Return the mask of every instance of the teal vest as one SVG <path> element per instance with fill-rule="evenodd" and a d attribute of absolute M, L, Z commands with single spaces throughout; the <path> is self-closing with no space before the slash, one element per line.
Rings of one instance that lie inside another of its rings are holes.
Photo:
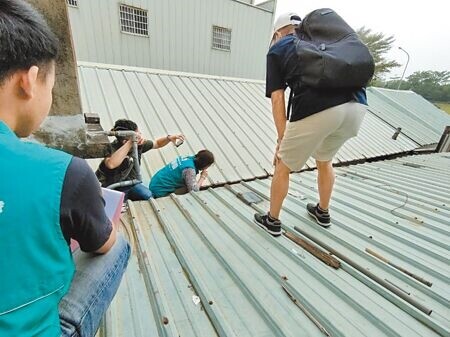
<path fill-rule="evenodd" d="M 187 168 L 192 168 L 199 172 L 195 167 L 194 156 L 189 156 L 185 157 L 178 157 L 172 162 L 167 165 L 158 171 L 152 178 L 149 185 L 149 189 L 154 197 L 161 197 L 166 196 L 173 192 L 177 189 L 185 186 L 184 180 L 182 176 L 182 171 Z"/>
<path fill-rule="evenodd" d="M 0 337 L 45 336 L 60 336 L 61 332 L 58 309 L 59 301 L 68 290 L 74 273 L 74 266 L 69 247 L 63 236 L 60 224 L 60 202 L 63 183 L 66 171 L 72 157 L 62 152 L 49 149 L 37 144 L 23 142 L 0 120 L 0 293 Z"/>

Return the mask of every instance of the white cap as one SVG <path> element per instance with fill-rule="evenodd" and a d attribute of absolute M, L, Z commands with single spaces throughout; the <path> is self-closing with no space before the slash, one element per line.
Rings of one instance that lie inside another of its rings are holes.
<path fill-rule="evenodd" d="M 287 13 L 281 14 L 277 19 L 274 24 L 273 33 L 286 26 L 291 25 L 299 25 L 301 21 L 301 19 L 298 14 L 297 14 L 293 12 L 289 12 Z"/>

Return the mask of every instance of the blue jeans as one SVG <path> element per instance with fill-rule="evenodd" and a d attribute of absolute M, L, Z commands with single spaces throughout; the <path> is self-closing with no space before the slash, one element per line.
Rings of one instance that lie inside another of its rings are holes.
<path fill-rule="evenodd" d="M 152 197 L 152 193 L 151 192 L 146 186 L 141 183 L 133 186 L 132 188 L 122 190 L 125 194 L 125 199 L 129 199 L 132 201 L 147 200 L 151 198 Z"/>
<path fill-rule="evenodd" d="M 130 247 L 128 243 L 119 232 L 114 246 L 106 254 L 100 255 L 95 255 L 81 252 L 79 249 L 74 254 L 74 258 L 76 270 L 70 289 L 60 302 L 59 307 L 60 322 L 62 332 L 61 336 L 68 337 L 94 337 L 98 328 L 101 320 L 110 303 L 115 295 L 127 265 L 130 254 Z"/>

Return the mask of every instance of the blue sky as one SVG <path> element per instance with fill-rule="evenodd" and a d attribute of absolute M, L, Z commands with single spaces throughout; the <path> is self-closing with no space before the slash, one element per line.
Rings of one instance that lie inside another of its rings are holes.
<path fill-rule="evenodd" d="M 340 15 L 355 29 L 364 26 L 375 32 L 380 32 L 388 36 L 393 35 L 395 39 L 392 50 L 387 54 L 388 59 L 392 59 L 403 65 L 391 73 L 388 77 L 401 76 L 407 60 L 407 55 L 397 48 L 400 46 L 410 54 L 410 58 L 405 77 L 416 71 L 432 70 L 441 71 L 446 70 L 450 71 L 450 1 L 438 0 L 414 1 L 379 0 L 375 1 L 347 0 L 278 0 L 276 16 L 281 13 L 291 11 L 296 12 L 302 17 L 314 9 L 326 7 L 332 8 Z"/>

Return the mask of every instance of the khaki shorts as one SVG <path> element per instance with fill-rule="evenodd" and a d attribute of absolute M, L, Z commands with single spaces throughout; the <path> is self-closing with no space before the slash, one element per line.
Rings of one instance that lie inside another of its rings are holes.
<path fill-rule="evenodd" d="M 311 156 L 319 161 L 331 161 L 343 144 L 349 139 L 357 135 L 366 111 L 366 106 L 355 102 L 349 102 L 344 104 L 330 108 L 314 114 L 298 121 L 288 123 L 285 132 L 283 139 L 280 145 L 279 156 L 286 166 L 292 171 L 299 171 Z"/>

